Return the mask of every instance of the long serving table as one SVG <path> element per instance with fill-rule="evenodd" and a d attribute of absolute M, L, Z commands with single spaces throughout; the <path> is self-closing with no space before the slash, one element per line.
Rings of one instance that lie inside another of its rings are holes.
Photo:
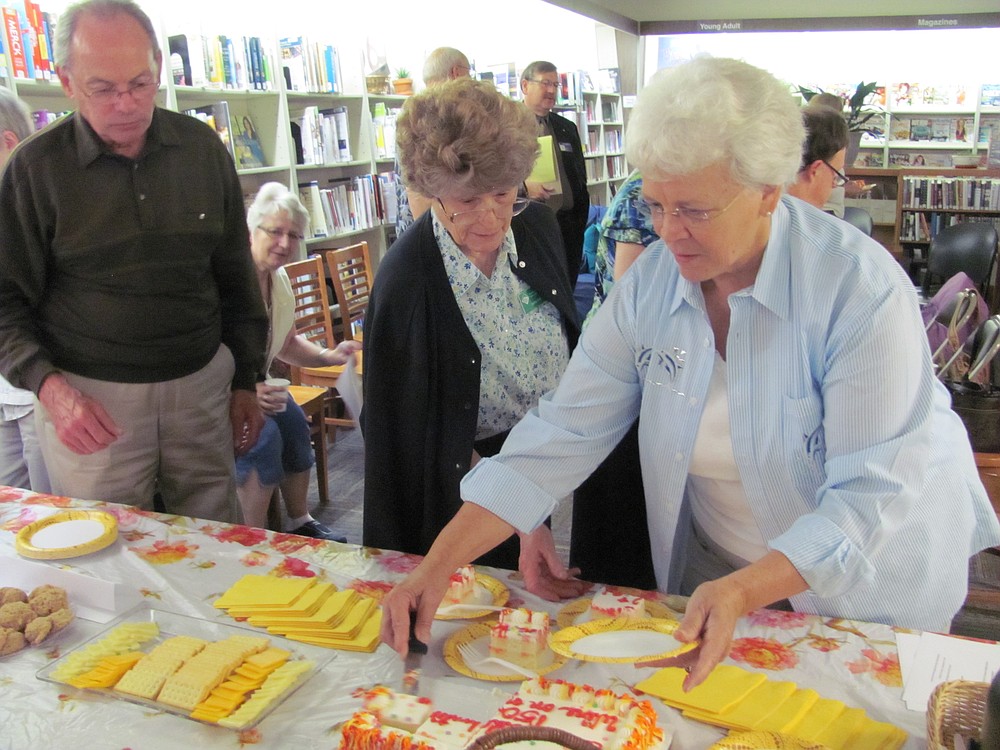
<path fill-rule="evenodd" d="M 0 586 L 4 586 L 4 567 L 14 567 L 16 531 L 58 509 L 92 508 L 107 511 L 118 518 L 119 538 L 113 545 L 88 555 L 43 564 L 116 582 L 159 609 L 208 620 L 233 622 L 211 602 L 247 573 L 317 577 L 376 596 L 388 590 L 419 562 L 416 556 L 327 542 L 241 526 L 134 510 L 128 506 L 36 494 L 0 486 Z M 36 672 L 107 626 L 79 618 L 52 642 L 0 659 L 0 748 L 146 749 L 159 748 L 336 748 L 336 726 L 359 706 L 354 689 L 379 683 L 398 684 L 402 675 L 402 661 L 384 644 L 373 653 L 336 652 L 334 658 L 254 729 L 236 732 L 36 679 Z M 910 734 L 906 748 L 925 748 L 925 715 L 905 709 L 894 628 L 883 625 L 764 610 L 747 615 L 739 624 L 728 663 L 817 690 L 820 695 L 866 710 L 870 717 L 895 724 Z M 498 691 L 513 692 L 519 683 L 488 683 L 455 673 L 442 659 L 442 644 L 451 634 L 469 624 L 464 619 L 435 622 L 429 658 L 424 658 L 423 683 L 436 696 L 481 694 L 496 701 Z M 570 661 L 548 676 L 622 691 L 656 671 L 628 665 Z M 681 718 L 679 712 L 652 698 L 676 750 L 704 749 L 724 735 L 721 730 Z M 557 614 L 566 603 L 548 603 L 526 592 L 515 572 L 483 568 L 510 589 L 510 603 Z M 678 606 L 676 598 L 649 593 L 664 604 Z"/>

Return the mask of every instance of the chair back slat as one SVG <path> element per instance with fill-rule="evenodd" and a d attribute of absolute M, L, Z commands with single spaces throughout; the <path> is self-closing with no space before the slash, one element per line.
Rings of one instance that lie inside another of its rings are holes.
<path fill-rule="evenodd" d="M 325 255 L 329 276 L 340 311 L 340 318 L 336 328 L 339 340 L 355 339 L 360 337 L 361 327 L 368 305 L 373 279 L 367 242 L 361 242 L 344 248 L 326 251 Z"/>
<path fill-rule="evenodd" d="M 297 332 L 303 335 L 312 342 L 324 347 L 333 348 L 336 344 L 331 317 L 326 279 L 322 259 L 317 255 L 304 260 L 286 264 L 284 268 L 290 280 L 295 300 L 294 314 Z"/>

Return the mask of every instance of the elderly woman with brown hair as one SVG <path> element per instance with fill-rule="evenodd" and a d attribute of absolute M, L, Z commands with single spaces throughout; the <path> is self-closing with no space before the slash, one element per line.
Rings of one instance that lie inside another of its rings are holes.
<path fill-rule="evenodd" d="M 550 212 L 518 194 L 538 155 L 534 119 L 526 108 L 500 95 L 491 85 L 469 79 L 458 79 L 429 89 L 407 100 L 397 124 L 397 149 L 407 185 L 432 198 L 432 207 L 393 245 L 379 267 L 365 321 L 365 402 L 360 421 L 365 440 L 364 545 L 423 554 L 460 506 L 459 481 L 480 457 L 497 453 L 511 427 L 559 381 L 578 333 L 577 315 L 565 270 L 559 228 Z M 518 540 L 511 538 L 479 562 L 506 568 L 517 568 Z"/>

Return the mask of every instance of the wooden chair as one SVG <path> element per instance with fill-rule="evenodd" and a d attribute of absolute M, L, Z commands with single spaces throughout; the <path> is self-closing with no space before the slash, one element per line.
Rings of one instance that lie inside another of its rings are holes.
<path fill-rule="evenodd" d="M 368 305 L 373 279 L 367 242 L 363 242 L 338 249 L 325 251 L 327 269 L 339 308 L 339 340 L 347 340 L 360 339 L 360 327 Z"/>
<path fill-rule="evenodd" d="M 317 345 L 332 349 L 337 345 L 331 315 L 326 276 L 322 258 L 317 255 L 298 262 L 289 263 L 284 266 L 290 280 L 295 300 L 295 319 L 298 332 Z M 291 379 L 295 385 L 309 385 L 327 388 L 325 425 L 353 427 L 353 420 L 338 417 L 339 406 L 336 391 L 336 381 L 343 372 L 343 366 L 330 366 L 321 368 L 291 367 Z M 329 434 L 331 444 L 336 438 L 336 431 Z M 357 367 L 360 373 L 360 356 Z"/>

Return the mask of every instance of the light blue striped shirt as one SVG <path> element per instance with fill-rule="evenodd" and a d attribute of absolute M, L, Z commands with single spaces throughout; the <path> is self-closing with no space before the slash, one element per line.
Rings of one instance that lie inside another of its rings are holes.
<path fill-rule="evenodd" d="M 791 600 L 796 610 L 934 630 L 946 629 L 966 596 L 968 556 L 1000 541 L 1000 527 L 979 479 L 964 427 L 949 407 L 949 395 L 935 378 L 913 287 L 895 260 L 879 245 L 842 221 L 786 196 L 773 214 L 771 236 L 754 286 L 730 296 L 731 320 L 726 350 L 733 451 L 753 516 L 768 546 L 785 554 L 811 587 Z M 659 588 L 676 592 L 690 532 L 690 511 L 684 495 L 688 466 L 709 382 L 715 344 L 699 286 L 685 281 L 662 241 L 645 252 L 617 285 L 584 334 L 560 383 L 512 432 L 499 456 L 482 462 L 462 481 L 462 498 L 484 506 L 525 532 L 535 528 L 597 465 L 640 415 L 640 446 L 653 557 Z"/>

